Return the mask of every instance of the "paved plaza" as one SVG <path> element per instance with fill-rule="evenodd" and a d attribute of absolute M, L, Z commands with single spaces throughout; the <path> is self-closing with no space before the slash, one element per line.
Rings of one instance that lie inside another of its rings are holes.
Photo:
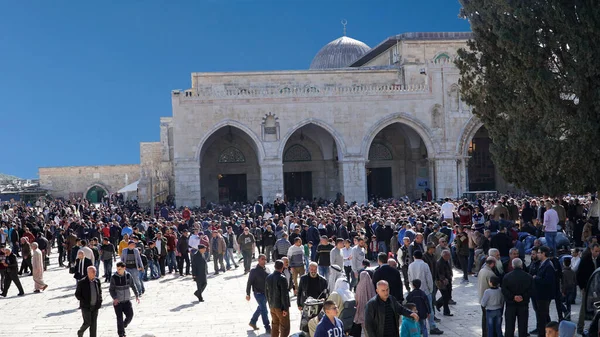
<path fill-rule="evenodd" d="M 257 306 L 253 298 L 249 303 L 245 299 L 246 276 L 242 267 L 214 277 L 211 260 L 209 264 L 210 275 L 204 297 L 206 302 L 199 303 L 193 294 L 195 290 L 195 284 L 190 276 L 179 277 L 174 274 L 167 274 L 163 279 L 146 282 L 146 291 L 139 304 L 134 304 L 135 317 L 127 330 L 128 337 L 139 337 L 147 334 L 159 337 L 168 336 L 267 336 L 259 318 L 258 326 L 262 329 L 254 333 L 248 325 L 251 314 Z M 51 255 L 51 264 L 45 274 L 45 280 L 50 286 L 44 293 L 33 294 L 33 281 L 31 277 L 20 277 L 26 293 L 24 297 L 16 297 L 17 289 L 12 285 L 7 298 L 0 298 L 0 310 L 4 327 L 0 331 L 0 336 L 75 336 L 82 321 L 77 299 L 74 297 L 75 281 L 65 268 L 59 267 L 56 261 L 57 253 Z M 470 284 L 464 285 L 460 284 L 460 272 L 454 270 L 454 287 L 453 298 L 458 304 L 450 307 L 455 317 L 443 317 L 439 327 L 444 332 L 444 336 L 456 337 L 481 336 L 481 311 L 477 299 L 477 278 L 472 277 Z M 116 322 L 107 284 L 103 284 L 103 305 L 99 313 L 98 336 L 116 336 Z M 299 331 L 300 313 L 295 306 L 295 297 L 292 297 L 291 320 L 292 333 Z M 533 310 L 530 310 L 529 328 L 533 330 L 535 322 Z M 578 303 L 572 307 L 574 321 L 580 308 Z M 551 319 L 557 318 L 554 303 L 551 307 Z M 271 262 L 267 268 L 273 269 Z"/>

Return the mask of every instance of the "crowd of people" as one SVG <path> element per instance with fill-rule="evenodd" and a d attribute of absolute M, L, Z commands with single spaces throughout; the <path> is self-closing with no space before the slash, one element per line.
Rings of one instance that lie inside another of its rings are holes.
<path fill-rule="evenodd" d="M 480 199 L 474 202 L 446 200 L 439 202 L 401 199 L 375 200 L 365 205 L 318 200 L 290 203 L 278 200 L 267 206 L 258 201 L 253 204 L 210 205 L 196 209 L 158 205 L 151 211 L 140 208 L 136 202 L 106 199 L 102 204 L 91 204 L 85 200 L 39 200 L 34 205 L 17 202 L 3 202 L 0 223 L 0 254 L 1 296 L 6 297 L 13 282 L 20 296 L 25 293 L 18 276 L 32 275 L 35 293 L 48 289 L 44 276 L 53 247 L 57 248 L 59 265 L 73 275 L 84 321 L 78 333 L 81 337 L 87 329 L 95 337 L 97 318 L 102 299 L 99 270 L 103 269 L 102 281 L 110 284 L 109 290 L 117 320 L 117 334 L 124 337 L 133 317 L 132 300 L 140 300 L 145 292 L 144 283 L 171 274 L 181 277 L 191 276 L 196 284 L 194 294 L 202 303 L 208 283 L 208 264 L 212 258 L 215 276 L 241 266 L 247 275 L 246 300 L 250 301 L 252 294 L 258 305 L 248 325 L 258 331 L 258 318 L 271 336 L 289 336 L 291 301 L 295 296 L 296 306 L 302 318 L 300 329 L 311 336 L 365 336 L 372 337 L 438 335 L 445 333 L 436 326 L 442 317 L 452 319 L 452 307 L 457 304 L 452 295 L 454 272 L 462 272 L 462 283 L 476 282 L 482 313 L 481 329 L 484 337 L 514 336 L 516 327 L 520 337 L 530 334 L 557 336 L 559 331 L 575 330 L 584 335 L 585 305 L 580 311 L 577 324 L 570 322 L 572 305 L 578 292 L 585 298 L 587 283 L 598 263 L 600 248 L 597 242 L 599 205 L 595 197 L 563 198 L 504 196 L 497 199 Z M 537 329 L 527 332 L 530 302 L 534 310 Z M 558 316 L 552 322 L 549 308 L 554 300 Z M 274 271 L 267 268 L 272 259 Z"/>

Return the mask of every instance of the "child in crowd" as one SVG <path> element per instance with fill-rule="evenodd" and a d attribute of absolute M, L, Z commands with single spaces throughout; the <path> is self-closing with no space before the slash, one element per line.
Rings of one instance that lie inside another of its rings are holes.
<path fill-rule="evenodd" d="M 420 289 L 421 285 L 421 280 L 415 278 L 412 282 L 413 289 L 406 298 L 406 302 L 415 303 L 419 317 L 419 323 L 421 332 L 424 337 L 428 337 L 427 322 L 428 317 L 430 312 L 430 303 L 426 294 L 423 290 Z"/>
<path fill-rule="evenodd" d="M 369 247 L 369 255 L 368 259 L 371 260 L 375 260 L 378 254 L 377 237 L 374 235 L 373 235 L 370 242 Z"/>
<path fill-rule="evenodd" d="M 420 327 L 420 323 L 414 320 L 413 318 L 409 317 L 402 316 L 402 321 L 400 331 L 400 337 L 421 337 Z M 405 307 L 415 313 L 417 313 L 417 306 L 413 303 L 406 303 Z"/>
<path fill-rule="evenodd" d="M 496 276 L 492 276 L 489 282 L 490 288 L 485 291 L 481 300 L 481 306 L 486 309 L 487 327 L 487 336 L 494 336 L 494 331 L 497 337 L 503 337 L 502 328 L 502 322 L 504 301 L 504 297 L 499 287 L 500 279 Z"/>
<path fill-rule="evenodd" d="M 561 292 L 563 296 L 565 302 L 566 308 L 566 313 L 564 317 L 565 320 L 570 320 L 571 308 L 571 303 L 575 300 L 576 294 L 576 285 L 577 287 L 576 273 L 571 269 L 571 265 L 572 259 L 567 257 L 563 262 L 563 267 L 561 285 Z"/>

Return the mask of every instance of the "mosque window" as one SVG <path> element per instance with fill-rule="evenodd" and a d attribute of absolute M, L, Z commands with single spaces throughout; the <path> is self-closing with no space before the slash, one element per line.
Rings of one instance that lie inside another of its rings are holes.
<path fill-rule="evenodd" d="M 389 148 L 383 144 L 379 143 L 372 143 L 369 152 L 369 160 L 377 161 L 378 160 L 393 160 L 393 157 L 391 152 Z"/>
<path fill-rule="evenodd" d="M 294 144 L 285 151 L 284 155 L 283 162 L 294 162 L 307 161 L 311 161 L 311 156 L 309 151 L 303 146 L 298 144 Z"/>
<path fill-rule="evenodd" d="M 246 161 L 244 156 L 242 152 L 238 149 L 234 147 L 229 147 L 224 150 L 223 150 L 219 156 L 218 161 L 220 163 L 243 163 Z"/>
<path fill-rule="evenodd" d="M 447 53 L 443 52 L 436 56 L 436 59 L 435 57 L 434 62 L 446 62 L 450 61 L 450 57 Z"/>

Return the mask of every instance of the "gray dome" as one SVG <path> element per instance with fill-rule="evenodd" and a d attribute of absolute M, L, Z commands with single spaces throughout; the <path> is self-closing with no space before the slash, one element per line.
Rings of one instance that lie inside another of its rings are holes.
<path fill-rule="evenodd" d="M 321 48 L 312 61 L 309 69 L 323 69 L 342 68 L 347 67 L 369 51 L 370 47 L 364 43 L 346 36 L 342 36 Z"/>

